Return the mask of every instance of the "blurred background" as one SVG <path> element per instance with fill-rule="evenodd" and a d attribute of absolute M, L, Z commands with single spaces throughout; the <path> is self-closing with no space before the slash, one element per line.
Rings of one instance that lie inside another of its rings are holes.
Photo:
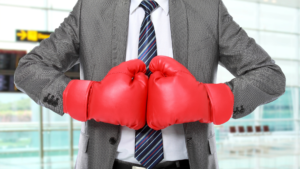
<path fill-rule="evenodd" d="M 268 104 L 260 106 L 249 115 L 237 120 L 232 119 L 224 125 L 215 126 L 218 156 L 220 169 L 300 169 L 299 112 L 300 108 L 299 104 L 300 72 L 299 66 L 300 62 L 300 0 L 223 0 L 229 12 L 240 26 L 264 48 L 282 69 L 286 76 L 287 80 L 286 92 L 278 99 Z M 17 90 L 13 84 L 13 75 L 19 59 L 39 44 L 41 40 L 47 38 L 69 14 L 77 0 L 0 0 L 0 127 L 0 169 L 72 169 L 77 155 L 80 129 L 81 123 L 71 119 L 67 114 L 62 117 L 51 111 L 38 105 L 25 94 Z M 227 70 L 219 66 L 217 78 L 217 83 L 223 83 L 234 78 Z M 79 79 L 79 68 L 77 64 L 65 74 L 73 79 Z"/>

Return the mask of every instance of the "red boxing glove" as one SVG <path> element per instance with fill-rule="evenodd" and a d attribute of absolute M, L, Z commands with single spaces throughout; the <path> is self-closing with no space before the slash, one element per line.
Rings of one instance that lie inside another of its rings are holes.
<path fill-rule="evenodd" d="M 234 97 L 230 88 L 225 84 L 205 84 L 197 81 L 195 77 L 181 64 L 172 58 L 165 56 L 156 56 L 151 60 L 149 67 L 152 73 L 149 79 L 148 97 L 147 106 L 147 124 L 153 129 L 158 130 L 163 129 L 171 125 L 198 121 L 208 123 L 220 124 L 224 123 L 230 119 L 233 112 Z"/>
<path fill-rule="evenodd" d="M 69 114 L 73 118 L 80 121 L 86 121 L 92 119 L 99 121 L 116 125 L 126 126 L 133 129 L 137 130 L 141 128 L 145 125 L 145 121 L 148 80 L 147 76 L 145 74 L 146 70 L 146 66 L 141 60 L 137 59 L 121 63 L 121 64 L 111 69 L 106 76 L 101 82 L 84 80 L 72 80 L 67 86 L 63 93 L 63 106 L 64 112 Z"/>

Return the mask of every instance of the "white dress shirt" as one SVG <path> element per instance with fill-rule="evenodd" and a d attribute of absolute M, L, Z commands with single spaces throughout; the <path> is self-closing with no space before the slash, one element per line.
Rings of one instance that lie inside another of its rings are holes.
<path fill-rule="evenodd" d="M 151 19 L 153 23 L 155 31 L 156 36 L 157 48 L 157 55 L 163 55 L 168 56 L 173 58 L 172 44 L 171 37 L 170 21 L 169 14 L 169 0 L 155 0 L 160 5 L 152 11 L 151 15 Z M 177 124 L 168 127 L 162 130 L 164 157 L 163 161 L 173 161 L 177 160 L 188 159 L 187 150 L 186 148 L 184 132 L 182 124 Z M 145 15 L 144 11 L 139 5 L 143 0 L 131 0 L 130 8 L 129 21 L 128 37 L 126 55 L 126 61 L 138 58 L 138 48 L 140 28 Z M 119 145 L 117 151 L 117 159 L 133 163 L 140 163 L 134 158 L 135 142 L 135 130 L 122 126 L 121 129 L 121 137 Z"/>

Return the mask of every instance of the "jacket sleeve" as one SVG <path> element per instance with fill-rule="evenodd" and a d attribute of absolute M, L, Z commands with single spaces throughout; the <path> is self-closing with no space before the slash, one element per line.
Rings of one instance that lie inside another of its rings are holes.
<path fill-rule="evenodd" d="M 228 82 L 225 82 L 231 89 L 234 95 L 234 112 L 232 118 L 237 119 L 246 116 L 252 112 L 260 105 L 274 101 L 285 92 L 286 79 L 281 69 L 262 47 L 256 43 L 254 39 L 248 36 L 246 32 L 236 23 L 228 12 L 222 1 L 223 0 L 219 0 L 219 15 L 218 19 L 219 39 L 219 64 L 227 69 L 235 78 Z"/>
<path fill-rule="evenodd" d="M 71 80 L 71 79 L 63 74 L 73 66 L 79 62 L 79 36 L 81 0 L 79 0 L 68 17 L 64 19 L 63 23 L 51 34 L 49 38 L 42 41 L 39 46 L 35 47 L 32 51 L 20 59 L 14 75 L 14 82 L 17 88 L 26 94 L 38 104 L 47 108 L 61 115 L 64 115 L 62 100 L 63 91 Z"/>

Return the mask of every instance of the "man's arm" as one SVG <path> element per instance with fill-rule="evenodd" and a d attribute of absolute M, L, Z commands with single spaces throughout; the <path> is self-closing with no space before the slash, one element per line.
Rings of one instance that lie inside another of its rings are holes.
<path fill-rule="evenodd" d="M 18 89 L 25 93 L 38 104 L 50 109 L 58 114 L 63 115 L 63 104 L 62 95 L 65 88 L 71 80 L 70 78 L 64 75 L 66 71 L 79 62 L 79 25 L 81 5 L 81 0 L 79 0 L 70 14 L 48 39 L 43 40 L 38 47 L 36 47 L 29 53 L 20 59 L 18 66 L 15 72 L 15 80 L 14 82 Z"/>
<path fill-rule="evenodd" d="M 220 0 L 219 5 L 219 20 L 218 24 L 219 32 L 219 57 L 220 64 L 233 74 L 235 78 L 228 82 L 224 82 L 230 87 L 234 95 L 234 111 L 233 118 L 236 119 L 243 117 L 251 113 L 254 109 L 260 105 L 268 103 L 275 100 L 285 92 L 286 80 L 285 76 L 279 66 L 275 64 L 275 61 L 271 59 L 267 52 L 258 45 L 253 38 L 249 37 L 245 31 L 236 23 L 228 12 L 222 1 Z"/>

